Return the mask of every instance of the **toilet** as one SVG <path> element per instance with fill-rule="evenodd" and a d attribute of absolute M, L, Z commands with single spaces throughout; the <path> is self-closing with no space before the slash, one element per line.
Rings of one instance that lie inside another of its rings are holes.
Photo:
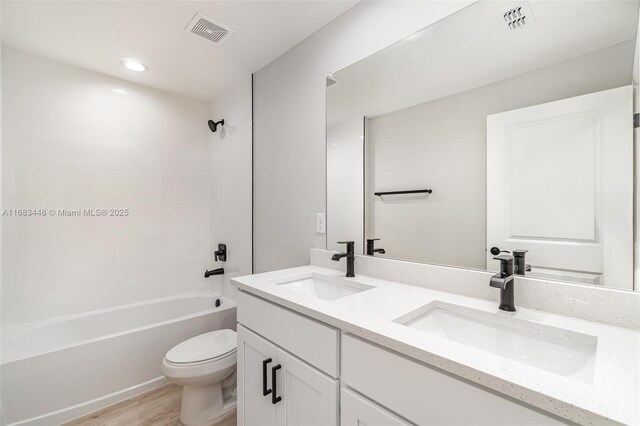
<path fill-rule="evenodd" d="M 194 337 L 177 345 L 167 352 L 162 364 L 162 372 L 169 382 L 183 386 L 182 401 L 180 420 L 187 425 L 194 425 L 210 421 L 236 407 L 236 364 L 237 340 L 236 331 L 225 329 L 211 332 Z"/>

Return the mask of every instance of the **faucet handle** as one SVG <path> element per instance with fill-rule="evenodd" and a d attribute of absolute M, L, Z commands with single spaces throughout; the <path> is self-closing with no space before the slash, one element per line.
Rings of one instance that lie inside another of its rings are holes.
<path fill-rule="evenodd" d="M 502 263 L 509 262 L 514 260 L 513 256 L 508 254 L 502 254 L 504 255 L 499 255 L 494 257 L 493 259 L 498 260 Z"/>
<path fill-rule="evenodd" d="M 381 239 L 379 238 L 370 238 L 372 239 L 367 239 L 367 242 L 371 242 L 378 241 Z"/>
<path fill-rule="evenodd" d="M 214 255 L 215 261 L 226 261 L 227 256 L 227 252 L 226 245 L 221 243 L 219 244 L 218 245 L 218 250 L 214 252 Z"/>
<path fill-rule="evenodd" d="M 355 245 L 354 241 L 341 241 L 343 242 L 338 242 L 338 244 L 346 244 L 346 246 L 347 252 L 350 256 L 354 254 L 355 249 Z"/>

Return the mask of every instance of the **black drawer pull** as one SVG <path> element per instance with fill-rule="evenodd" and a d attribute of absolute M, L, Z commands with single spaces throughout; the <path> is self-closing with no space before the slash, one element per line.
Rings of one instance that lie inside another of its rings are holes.
<path fill-rule="evenodd" d="M 263 396 L 265 396 L 271 393 L 272 391 L 271 389 L 267 389 L 267 365 L 272 362 L 272 358 L 268 358 L 262 361 L 262 372 L 263 392 Z"/>
<path fill-rule="evenodd" d="M 281 368 L 281 364 L 279 364 L 272 367 L 272 385 L 273 389 L 272 398 L 272 404 L 276 404 L 282 400 L 281 396 L 277 396 L 277 380 L 276 375 L 277 371 Z"/>

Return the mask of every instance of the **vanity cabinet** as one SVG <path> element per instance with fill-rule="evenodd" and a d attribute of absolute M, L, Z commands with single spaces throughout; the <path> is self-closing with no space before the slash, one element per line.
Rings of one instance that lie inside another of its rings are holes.
<path fill-rule="evenodd" d="M 489 425 L 552 426 L 570 423 L 486 388 L 349 334 L 343 334 L 331 326 L 240 290 L 238 294 L 238 426 L 328 426 L 340 424 L 344 426 L 406 426 Z"/>
<path fill-rule="evenodd" d="M 312 425 L 325 426 L 338 425 L 339 382 L 318 367 L 337 373 L 338 343 L 339 334 L 337 330 L 250 295 L 240 292 L 238 310 L 238 424 L 246 426 L 287 426 Z M 324 354 L 327 344 L 331 351 Z M 298 349 L 293 354 L 290 348 Z"/>

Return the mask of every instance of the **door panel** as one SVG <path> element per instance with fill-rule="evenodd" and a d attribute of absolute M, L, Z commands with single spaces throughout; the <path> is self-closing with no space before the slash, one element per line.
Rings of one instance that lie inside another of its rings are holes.
<path fill-rule="evenodd" d="M 282 367 L 277 373 L 277 391 L 282 400 L 276 404 L 278 426 L 329 426 L 338 424 L 338 381 L 330 377 L 288 353 L 278 348 L 277 353 L 278 362 Z"/>
<path fill-rule="evenodd" d="M 596 283 L 630 289 L 633 285 L 633 167 L 632 90 L 629 86 L 487 116 L 487 267 L 495 271 L 498 266 L 488 249 L 495 246 L 503 250 L 528 249 L 527 260 L 532 266 L 532 271 L 526 275 Z"/>
<path fill-rule="evenodd" d="M 238 393 L 239 397 L 238 404 L 238 425 L 253 426 L 276 426 L 276 408 L 271 401 L 271 395 L 263 396 L 263 361 L 271 358 L 272 362 L 267 365 L 267 389 L 272 389 L 271 376 L 271 367 L 276 364 L 276 346 L 242 326 L 238 324 Z"/>

